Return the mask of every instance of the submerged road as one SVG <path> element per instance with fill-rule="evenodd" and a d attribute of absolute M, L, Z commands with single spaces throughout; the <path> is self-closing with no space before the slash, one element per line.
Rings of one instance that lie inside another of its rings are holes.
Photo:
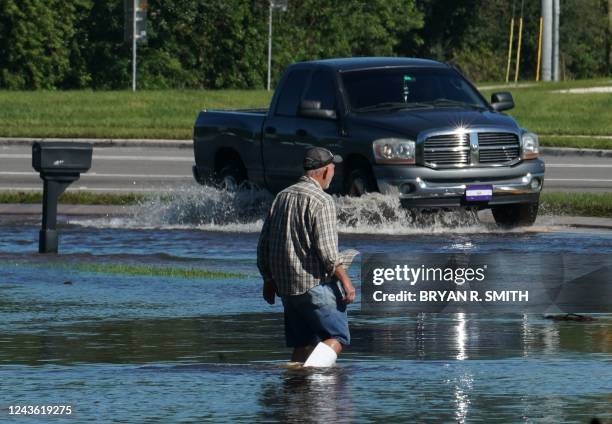
<path fill-rule="evenodd" d="M 69 187 L 70 191 L 121 192 L 156 192 L 195 183 L 191 174 L 191 167 L 194 162 L 192 148 L 142 147 L 94 147 L 92 169 Z M 558 156 L 542 155 L 547 165 L 545 185 L 545 191 L 604 192 L 612 192 L 612 157 L 568 155 Z M 42 184 L 38 175 L 31 166 L 31 146 L 0 146 L 0 191 L 42 191 Z"/>

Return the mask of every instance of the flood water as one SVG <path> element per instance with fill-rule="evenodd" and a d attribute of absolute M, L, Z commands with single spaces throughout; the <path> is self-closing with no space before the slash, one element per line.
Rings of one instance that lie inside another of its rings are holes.
<path fill-rule="evenodd" d="M 282 305 L 268 306 L 261 298 L 261 281 L 257 272 L 255 250 L 266 199 L 245 204 L 219 199 L 196 200 L 188 195 L 165 207 L 149 202 L 123 218 L 61 218 L 60 256 L 36 254 L 39 222 L 33 218 L 0 216 L 0 422 L 49 422 L 49 416 L 9 416 L 10 405 L 72 405 L 70 417 L 52 417 L 54 422 L 96 420 L 104 422 L 298 421 L 313 422 L 588 422 L 593 417 L 612 421 L 612 315 L 598 315 L 590 322 L 552 321 L 540 315 L 414 314 L 402 317 L 363 315 L 359 300 L 348 308 L 353 342 L 342 355 L 336 367 L 322 372 L 283 368 L 291 352 L 284 346 Z M 382 206 L 380 217 L 364 216 L 371 206 L 340 201 L 339 214 L 345 213 L 341 227 L 340 248 L 355 248 L 364 253 L 387 252 L 543 252 L 612 254 L 612 232 L 575 230 L 550 224 L 508 232 L 470 221 L 457 228 L 451 224 L 470 217 L 436 217 L 424 225 L 402 225 L 395 209 Z M 86 264 L 139 265 L 178 268 L 195 268 L 241 274 L 225 278 L 187 278 L 134 275 L 88 270 Z M 358 262 L 348 273 L 359 288 Z M 215 213 L 204 214 L 213 205 L 218 208 Z"/>

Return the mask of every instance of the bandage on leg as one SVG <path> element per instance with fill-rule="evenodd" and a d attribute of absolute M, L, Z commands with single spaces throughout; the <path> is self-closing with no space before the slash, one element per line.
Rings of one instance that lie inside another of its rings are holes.
<path fill-rule="evenodd" d="M 304 367 L 329 367 L 335 364 L 337 357 L 335 350 L 323 342 L 319 342 L 308 358 L 304 364 Z"/>

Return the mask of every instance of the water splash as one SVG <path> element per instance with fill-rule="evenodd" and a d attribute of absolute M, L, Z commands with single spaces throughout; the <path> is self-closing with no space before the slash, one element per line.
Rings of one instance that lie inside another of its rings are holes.
<path fill-rule="evenodd" d="M 234 191 L 221 190 L 214 187 L 193 184 L 154 194 L 132 208 L 128 217 L 70 221 L 76 224 L 112 228 L 138 228 L 195 229 L 230 232 L 258 232 L 274 197 L 268 191 L 246 186 Z M 431 212 L 406 209 L 402 207 L 398 195 L 373 193 L 358 198 L 345 196 L 334 196 L 337 209 L 339 231 L 343 233 L 368 234 L 474 233 L 506 232 L 493 224 L 481 222 L 476 211 L 463 209 Z M 513 231 L 525 231 L 525 228 Z"/>
<path fill-rule="evenodd" d="M 214 187 L 190 185 L 164 193 L 157 194 L 140 203 L 136 208 L 131 219 L 146 226 L 159 226 L 172 225 L 196 227 L 206 226 L 221 227 L 239 224 L 255 224 L 265 216 L 271 204 L 273 197 L 269 192 L 251 187 L 243 187 L 239 190 L 231 191 L 221 190 Z"/>
<path fill-rule="evenodd" d="M 339 222 L 339 231 L 349 233 L 405 234 L 434 232 L 473 231 L 481 232 L 487 229 L 487 225 L 480 223 L 476 211 L 472 210 L 460 209 L 444 211 L 422 211 L 406 209 L 402 207 L 398 196 L 391 194 L 372 193 L 358 198 L 345 196 L 339 196 L 335 197 Z"/>

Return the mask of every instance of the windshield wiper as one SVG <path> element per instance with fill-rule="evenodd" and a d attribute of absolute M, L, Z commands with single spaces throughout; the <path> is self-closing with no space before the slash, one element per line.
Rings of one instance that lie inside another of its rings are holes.
<path fill-rule="evenodd" d="M 441 98 L 432 101 L 422 102 L 424 103 L 436 106 L 452 106 L 467 107 L 474 108 L 480 110 L 488 110 L 486 107 L 470 103 L 448 99 Z"/>
<path fill-rule="evenodd" d="M 429 108 L 432 106 L 424 103 L 410 102 L 412 103 L 394 102 L 383 102 L 376 104 L 372 105 L 354 109 L 355 112 L 364 112 L 371 111 L 390 110 L 413 109 L 416 108 Z"/>

